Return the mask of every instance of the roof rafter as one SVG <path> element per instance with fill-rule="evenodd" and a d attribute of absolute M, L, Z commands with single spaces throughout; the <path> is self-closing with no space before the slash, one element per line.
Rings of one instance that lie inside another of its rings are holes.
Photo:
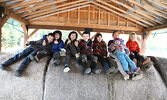
<path fill-rule="evenodd" d="M 153 17 L 147 14 L 146 15 L 146 11 L 137 9 L 135 10 L 134 8 L 127 5 L 123 3 L 116 0 L 108 0 L 111 1 L 119 5 L 121 5 L 128 9 L 130 9 L 130 10 L 135 12 L 147 18 L 148 19 L 152 20 L 158 23 L 162 24 L 163 23 L 157 20 Z"/>
<path fill-rule="evenodd" d="M 44 1 L 42 2 L 36 3 L 36 6 L 32 7 L 28 7 L 21 9 L 17 11 L 16 12 L 16 13 L 25 12 L 32 11 L 38 9 L 40 9 L 42 7 L 54 5 L 62 2 L 66 1 L 68 0 L 59 0 L 52 2 L 48 1 Z"/>
<path fill-rule="evenodd" d="M 37 14 L 48 11 L 53 11 L 53 7 L 51 6 L 44 6 L 46 7 L 42 7 L 40 10 L 31 12 L 24 14 L 22 14 L 22 17 L 26 17 L 25 16 Z M 83 2 L 84 1 L 86 0 L 78 0 L 80 1 L 75 1 L 63 4 L 59 5 L 58 4 L 55 8 L 57 9 L 63 7 L 72 5 Z"/>
<path fill-rule="evenodd" d="M 8 9 L 16 8 L 20 7 L 24 7 L 32 5 L 38 2 L 41 2 L 41 0 L 35 0 L 33 1 L 21 1 L 13 5 L 9 6 L 8 5 Z"/>
<path fill-rule="evenodd" d="M 99 4 L 95 2 L 91 3 L 93 4 L 104 9 L 113 13 L 127 19 L 140 25 L 146 27 L 148 27 L 148 25 L 146 25 L 136 20 L 137 19 L 130 18 L 119 13 L 105 6 Z"/>
<path fill-rule="evenodd" d="M 84 3 L 80 3 L 73 5 L 67 6 L 56 10 L 56 11 L 53 10 L 41 13 L 34 15 L 26 17 L 27 20 L 28 18 L 28 20 L 42 16 L 50 14 L 50 15 L 54 15 L 51 13 L 56 13 L 54 14 L 61 12 L 63 9 L 64 10 L 68 11 L 68 9 L 74 9 L 74 8 L 88 4 L 90 3 L 88 2 L 82 2 Z M 63 12 L 64 12 L 65 11 L 63 11 Z"/>
<path fill-rule="evenodd" d="M 152 10 L 153 7 L 147 4 L 145 4 L 143 5 L 133 0 L 127 0 L 138 6 L 152 12 L 159 16 L 161 16 L 166 19 L 167 19 L 167 16 L 166 16 L 163 14 L 154 10 L 153 8 Z"/>

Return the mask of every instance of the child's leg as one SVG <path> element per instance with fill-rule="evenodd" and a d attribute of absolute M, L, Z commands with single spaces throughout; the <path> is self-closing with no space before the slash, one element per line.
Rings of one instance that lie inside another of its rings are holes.
<path fill-rule="evenodd" d="M 125 59 L 128 63 L 133 71 L 137 68 L 135 64 L 129 57 L 127 54 L 124 54 Z"/>
<path fill-rule="evenodd" d="M 65 59 L 65 65 L 69 66 L 70 64 L 71 55 L 70 54 L 66 54 Z"/>
<path fill-rule="evenodd" d="M 91 60 L 91 65 L 90 66 L 91 70 L 96 70 L 97 64 L 97 60 L 98 60 L 97 56 L 92 55 L 88 55 L 88 59 Z"/>
<path fill-rule="evenodd" d="M 66 54 L 65 59 L 65 65 L 63 71 L 64 72 L 69 72 L 70 71 L 69 64 L 70 66 L 70 62 L 71 54 Z"/>
<path fill-rule="evenodd" d="M 111 69 L 112 65 L 109 58 L 107 58 L 109 57 L 105 58 L 106 63 L 108 64 Z M 114 66 L 113 65 L 113 67 L 114 67 Z"/>
<path fill-rule="evenodd" d="M 125 72 L 128 71 L 129 73 L 128 63 L 125 58 L 124 54 L 120 53 L 122 54 L 119 53 L 115 55 L 117 56 L 117 57 L 119 61 L 120 61 Z"/>
<path fill-rule="evenodd" d="M 75 46 L 74 45 L 70 45 L 70 53 L 74 56 L 76 57 L 76 66 L 79 66 L 80 61 L 79 60 L 79 54 Z"/>
<path fill-rule="evenodd" d="M 91 60 L 91 64 L 90 67 L 92 72 L 90 73 L 94 74 L 98 74 L 101 73 L 101 69 L 96 69 L 97 65 L 97 63 L 98 57 L 94 55 L 89 55 L 88 58 L 89 59 Z"/>
<path fill-rule="evenodd" d="M 134 55 L 130 54 L 129 56 L 131 60 L 134 60 L 132 61 L 136 64 L 134 65 L 137 65 L 136 53 L 134 52 L 133 51 Z"/>
<path fill-rule="evenodd" d="M 53 59 L 55 60 L 59 60 L 60 58 L 60 53 L 59 52 L 55 52 L 53 55 Z"/>
<path fill-rule="evenodd" d="M 115 61 L 117 62 L 117 66 L 119 71 L 122 75 L 124 79 L 124 80 L 128 80 L 129 79 L 129 75 L 125 72 L 120 61 L 119 61 L 117 57 L 114 58 L 116 58 Z"/>
<path fill-rule="evenodd" d="M 51 63 L 55 66 L 59 65 L 60 63 L 60 53 L 59 52 L 55 52 L 53 55 L 53 61 L 52 59 L 53 62 Z"/>
<path fill-rule="evenodd" d="M 84 75 L 89 74 L 91 71 L 91 69 L 87 67 L 87 55 L 86 54 L 82 54 L 81 57 L 82 64 L 83 70 Z"/>
<path fill-rule="evenodd" d="M 2 63 L 2 66 L 6 66 L 5 67 L 14 63 L 15 62 L 28 55 L 33 51 L 35 51 L 31 48 L 29 47 L 25 49 L 21 52 L 22 53 L 17 54 L 13 57 Z"/>
<path fill-rule="evenodd" d="M 17 70 L 15 72 L 15 76 L 20 76 L 21 74 L 24 70 L 29 64 L 31 62 L 30 55 L 35 55 L 36 53 L 36 51 L 32 51 L 34 52 L 31 52 L 31 54 L 29 54 L 21 64 Z"/>
<path fill-rule="evenodd" d="M 77 56 L 75 55 L 78 54 L 76 47 L 74 45 L 70 45 L 70 52 L 73 56 Z"/>
<path fill-rule="evenodd" d="M 107 72 L 109 69 L 109 67 L 104 58 L 100 56 L 98 56 L 98 59 L 102 66 L 105 72 Z"/>

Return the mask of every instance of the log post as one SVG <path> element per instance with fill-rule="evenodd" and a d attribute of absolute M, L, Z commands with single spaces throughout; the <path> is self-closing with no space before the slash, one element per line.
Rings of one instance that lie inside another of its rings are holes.
<path fill-rule="evenodd" d="M 147 40 L 150 35 L 151 35 L 152 31 L 146 32 L 148 33 L 144 32 L 142 36 L 143 36 L 141 47 L 141 53 L 144 54 L 145 53 L 146 43 Z"/>
<path fill-rule="evenodd" d="M 25 44 L 28 39 L 28 25 L 27 25 L 23 23 L 22 22 L 22 26 L 24 33 L 24 48 L 28 47 L 25 45 Z"/>

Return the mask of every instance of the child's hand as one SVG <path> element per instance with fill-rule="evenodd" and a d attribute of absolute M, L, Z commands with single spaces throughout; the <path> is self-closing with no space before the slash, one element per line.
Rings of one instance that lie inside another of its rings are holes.
<path fill-rule="evenodd" d="M 113 45 L 112 48 L 112 49 L 116 49 Z"/>
<path fill-rule="evenodd" d="M 71 41 L 69 38 L 67 43 L 68 45 Z"/>
<path fill-rule="evenodd" d="M 44 46 L 46 46 L 46 41 L 44 40 L 42 44 Z"/>
<path fill-rule="evenodd" d="M 58 41 L 56 40 L 53 42 L 56 44 L 58 44 Z"/>
<path fill-rule="evenodd" d="M 78 47 L 78 41 L 75 41 L 75 46 Z"/>
<path fill-rule="evenodd" d="M 133 54 L 135 53 L 131 52 L 132 55 L 135 55 Z"/>
<path fill-rule="evenodd" d="M 76 55 L 75 53 L 76 58 L 80 57 L 79 56 L 78 52 Z"/>
<path fill-rule="evenodd" d="M 124 49 L 123 45 L 119 46 L 122 48 L 120 49 Z"/>
<path fill-rule="evenodd" d="M 141 55 L 139 51 L 138 54 L 139 55 Z"/>
<path fill-rule="evenodd" d="M 102 56 L 105 58 L 106 58 L 106 56 Z"/>
<path fill-rule="evenodd" d="M 30 41 L 26 41 L 26 43 L 24 44 L 29 45 L 30 43 Z"/>
<path fill-rule="evenodd" d="M 39 51 L 36 53 L 39 54 L 41 52 Z"/>

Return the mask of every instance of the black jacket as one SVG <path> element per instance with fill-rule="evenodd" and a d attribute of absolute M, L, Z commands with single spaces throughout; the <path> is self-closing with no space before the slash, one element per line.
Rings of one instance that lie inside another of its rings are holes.
<path fill-rule="evenodd" d="M 45 52 L 46 53 L 51 52 L 52 44 L 47 42 L 49 41 L 46 39 L 40 39 L 41 40 L 34 41 L 30 41 L 30 44 L 29 44 L 31 48 L 32 48 L 37 51 Z M 45 40 L 46 41 L 46 45 L 44 47 L 43 45 L 43 41 Z"/>
<path fill-rule="evenodd" d="M 64 47 L 66 49 L 66 52 L 67 54 L 73 52 L 76 53 L 76 52 L 78 53 L 80 50 L 79 46 L 77 47 L 75 46 L 75 41 L 77 41 L 78 35 L 77 33 L 72 32 L 68 35 L 68 39 L 65 41 L 65 44 Z M 67 44 L 69 38 L 71 40 L 71 38 L 70 38 L 71 34 L 76 34 L 76 39 L 70 42 L 69 44 Z M 74 48 L 76 51 L 74 51 Z M 72 48 L 70 49 L 70 48 Z M 71 49 L 72 49 L 72 50 Z"/>

